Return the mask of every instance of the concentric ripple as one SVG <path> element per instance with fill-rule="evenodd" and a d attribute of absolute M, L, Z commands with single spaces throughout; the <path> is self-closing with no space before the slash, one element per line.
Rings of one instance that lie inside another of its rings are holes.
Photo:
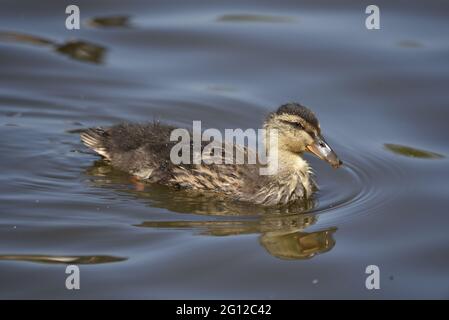
<path fill-rule="evenodd" d="M 365 214 L 391 201 L 395 196 L 396 192 L 393 192 L 395 187 L 395 182 L 399 181 L 403 173 L 400 167 L 395 162 L 391 160 L 383 150 L 381 145 L 370 150 L 364 150 L 362 146 L 358 148 L 354 145 L 351 149 L 336 145 L 336 149 L 340 150 L 341 157 L 344 161 L 344 165 L 341 169 L 331 172 L 328 170 L 321 170 L 322 164 L 317 169 L 317 178 L 320 189 L 316 196 L 317 200 L 317 205 L 309 212 L 320 215 L 320 220 L 324 221 L 335 220 L 340 220 L 354 214 Z"/>

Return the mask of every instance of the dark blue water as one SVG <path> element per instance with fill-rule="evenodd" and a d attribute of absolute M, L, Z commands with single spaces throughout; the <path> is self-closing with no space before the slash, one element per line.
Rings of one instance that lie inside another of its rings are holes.
<path fill-rule="evenodd" d="M 367 1 L 213 1 L 76 1 L 81 10 L 82 29 L 69 31 L 65 27 L 67 1 L 1 1 L 0 9 L 0 298 L 449 298 L 449 159 L 449 92 L 448 1 L 376 1 L 381 10 L 381 30 L 369 31 L 365 27 Z M 81 145 L 77 131 L 91 126 L 108 125 L 123 121 L 147 121 L 155 118 L 179 126 L 190 126 L 193 120 L 203 120 L 203 128 L 259 128 L 266 114 L 286 101 L 298 101 L 312 108 L 320 120 L 324 134 L 346 166 L 336 171 L 313 157 L 306 157 L 315 169 L 320 190 L 314 208 L 281 210 L 228 205 L 221 200 L 193 196 L 163 187 L 136 188 L 129 176 L 112 169 Z M 81 290 L 72 291 L 65 289 L 65 267 L 71 263 L 81 267 Z M 373 264 L 380 268 L 381 290 L 365 289 L 366 267 Z"/>

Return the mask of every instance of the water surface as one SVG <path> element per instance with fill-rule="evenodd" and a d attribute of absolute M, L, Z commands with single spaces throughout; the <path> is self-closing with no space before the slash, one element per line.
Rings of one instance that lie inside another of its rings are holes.
<path fill-rule="evenodd" d="M 0 7 L 0 298 L 449 298 L 449 188 L 449 130 L 449 80 L 448 3 L 443 1 L 377 1 L 381 9 L 381 31 L 367 31 L 364 26 L 366 1 L 262 1 L 107 1 L 79 1 L 82 21 L 81 31 L 69 31 L 64 28 L 66 1 L 3 1 Z M 164 187 L 136 185 L 129 176 L 110 167 L 80 144 L 79 133 L 84 128 L 127 121 L 150 121 L 157 119 L 181 126 L 190 126 L 193 120 L 203 120 L 203 127 L 226 128 L 259 128 L 266 114 L 286 101 L 298 101 L 312 108 L 318 116 L 325 136 L 346 165 L 337 171 L 315 158 L 307 156 L 316 172 L 320 190 L 309 206 L 267 209 L 234 204 L 206 195 L 191 195 Z M 381 290 L 371 291 L 365 289 L 365 267 L 375 263 L 381 270 Z M 78 264 L 81 271 L 81 290 L 65 290 L 66 265 Z"/>

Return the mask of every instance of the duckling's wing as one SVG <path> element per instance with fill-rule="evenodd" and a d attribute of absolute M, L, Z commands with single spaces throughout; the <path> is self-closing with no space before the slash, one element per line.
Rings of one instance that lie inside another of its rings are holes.
<path fill-rule="evenodd" d="M 114 167 L 130 173 L 143 179 L 148 179 L 152 182 L 158 182 L 184 188 L 221 191 L 227 193 L 236 193 L 247 180 L 251 180 L 257 165 L 235 165 L 235 158 L 238 149 L 243 152 L 244 158 L 248 159 L 250 151 L 245 147 L 232 146 L 233 152 L 227 154 L 225 144 L 221 144 L 221 149 L 217 152 L 222 164 L 207 164 L 203 161 L 199 164 L 193 164 L 194 152 L 192 142 L 188 142 L 187 147 L 190 151 L 190 163 L 175 164 L 170 159 L 170 153 L 172 149 L 178 142 L 170 141 L 170 135 L 174 127 L 164 125 L 156 123 L 147 125 L 133 124 L 123 124 L 107 128 L 91 128 L 81 134 L 81 138 L 84 144 L 111 162 Z M 201 148 L 202 157 L 208 157 L 204 151 L 208 142 L 203 142 Z"/>
<path fill-rule="evenodd" d="M 252 179 L 258 169 L 258 164 L 237 164 L 236 158 L 237 150 L 243 151 L 243 158 L 248 160 L 249 148 L 232 145 L 228 146 L 224 144 L 214 146 L 215 152 L 209 153 L 211 149 L 205 149 L 207 144 L 202 145 L 201 163 L 197 164 L 187 164 L 171 165 L 170 168 L 171 177 L 168 183 L 183 188 L 202 190 L 208 190 L 231 194 L 239 193 L 245 183 Z M 226 150 L 233 150 L 233 152 L 226 152 Z"/>
<path fill-rule="evenodd" d="M 88 147 L 108 160 L 111 160 L 111 156 L 109 152 L 106 147 L 107 143 L 106 142 L 109 137 L 109 135 L 106 130 L 100 127 L 95 128 L 91 128 L 81 133 L 81 139 L 84 144 Z"/>
<path fill-rule="evenodd" d="M 150 165 L 152 165 L 158 155 L 161 156 L 161 152 L 166 153 L 163 148 L 167 149 L 172 142 L 170 140 L 170 134 L 174 127 L 154 122 L 155 123 L 142 124 L 124 123 L 107 128 L 96 127 L 88 129 L 81 134 L 81 140 L 85 145 L 111 162 L 115 166 L 126 171 L 137 171 Z"/>

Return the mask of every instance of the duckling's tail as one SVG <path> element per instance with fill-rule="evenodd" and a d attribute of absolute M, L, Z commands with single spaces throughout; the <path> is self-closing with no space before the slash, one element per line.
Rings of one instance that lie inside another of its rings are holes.
<path fill-rule="evenodd" d="M 102 128 L 98 127 L 99 128 L 90 128 L 83 132 L 80 136 L 82 141 L 85 145 L 99 154 L 108 160 L 111 160 L 110 156 L 105 146 L 105 141 L 108 137 L 108 133 Z"/>

